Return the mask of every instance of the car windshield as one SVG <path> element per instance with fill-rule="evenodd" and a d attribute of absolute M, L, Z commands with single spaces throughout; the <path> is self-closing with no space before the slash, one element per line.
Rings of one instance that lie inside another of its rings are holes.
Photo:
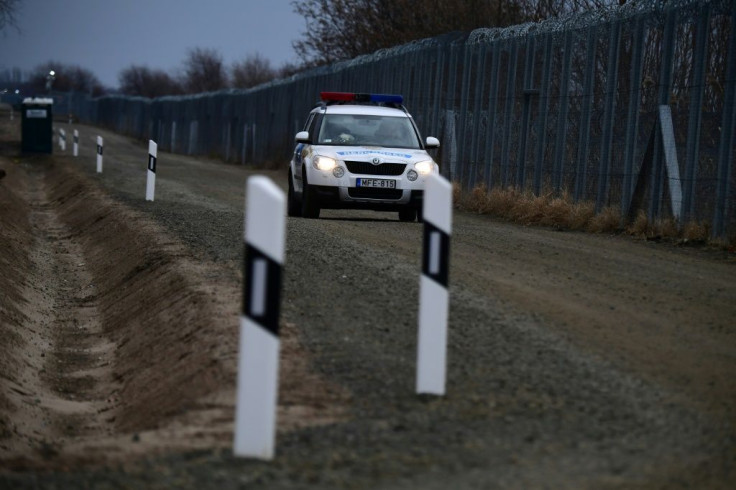
<path fill-rule="evenodd" d="M 419 139 L 408 117 L 398 117 L 369 115 L 327 114 L 324 118 L 319 132 L 318 144 L 327 145 L 366 146 L 376 146 L 417 149 L 421 148 Z"/>

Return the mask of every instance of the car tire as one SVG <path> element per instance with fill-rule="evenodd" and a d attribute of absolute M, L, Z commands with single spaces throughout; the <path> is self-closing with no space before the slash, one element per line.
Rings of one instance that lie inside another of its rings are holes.
<path fill-rule="evenodd" d="M 417 220 L 417 210 L 413 208 L 406 208 L 408 209 L 403 209 L 399 211 L 399 220 L 403 222 L 411 222 Z"/>
<path fill-rule="evenodd" d="M 300 217 L 302 214 L 302 206 L 300 201 L 296 197 L 293 180 L 293 176 L 291 170 L 289 170 L 288 175 L 288 187 L 287 206 L 287 210 L 288 216 L 293 217 Z"/>
<path fill-rule="evenodd" d="M 303 175 L 303 193 L 301 203 L 301 214 L 304 218 L 313 219 L 319 218 L 320 212 L 320 206 L 312 186 L 307 182 L 306 171 Z"/>

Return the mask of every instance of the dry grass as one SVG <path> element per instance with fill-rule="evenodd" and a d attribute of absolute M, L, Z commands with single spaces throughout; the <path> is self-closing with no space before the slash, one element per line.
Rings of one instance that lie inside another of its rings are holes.
<path fill-rule="evenodd" d="M 465 194 L 457 183 L 453 183 L 453 201 L 457 208 L 472 212 L 491 215 L 510 221 L 526 225 L 539 225 L 571 230 L 582 230 L 594 233 L 623 233 L 647 239 L 671 239 L 683 244 L 709 244 L 734 248 L 736 238 L 724 243 L 710 241 L 710 230 L 707 224 L 696 222 L 689 222 L 680 227 L 674 218 L 668 218 L 651 222 L 644 211 L 640 211 L 634 221 L 624 226 L 619 206 L 606 207 L 599 213 L 595 214 L 595 205 L 591 202 L 575 202 L 567 190 L 560 195 L 550 192 L 546 192 L 539 196 L 513 188 L 494 188 L 489 192 L 482 184 Z"/>
<path fill-rule="evenodd" d="M 530 192 L 523 192 L 514 188 L 494 188 L 489 192 L 482 186 L 477 187 L 466 195 L 461 193 L 459 185 L 454 184 L 454 198 L 456 206 L 462 209 L 483 214 L 489 214 L 522 224 L 549 226 L 565 229 L 580 230 L 585 229 L 599 232 L 618 231 L 620 227 L 617 209 L 607 210 L 596 217 L 593 203 L 575 203 L 569 193 L 566 192 L 559 196 L 549 192 L 536 196 Z"/>
<path fill-rule="evenodd" d="M 695 242 L 706 242 L 710 234 L 709 227 L 702 223 L 692 222 L 687 222 L 683 227 L 682 231 L 682 235 L 683 239 L 688 241 Z"/>

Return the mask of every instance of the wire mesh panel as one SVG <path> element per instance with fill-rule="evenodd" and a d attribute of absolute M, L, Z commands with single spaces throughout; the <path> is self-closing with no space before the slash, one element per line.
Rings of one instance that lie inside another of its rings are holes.
<path fill-rule="evenodd" d="M 488 188 L 513 186 L 536 193 L 553 192 L 595 203 L 597 211 L 612 205 L 627 217 L 649 138 L 656 130 L 660 105 L 670 106 L 682 201 L 672 204 L 669 194 L 670 177 L 663 162 L 662 140 L 656 135 L 651 184 L 646 190 L 644 208 L 651 219 L 676 215 L 710 225 L 716 236 L 736 235 L 736 197 L 734 191 L 734 132 L 736 52 L 736 0 L 644 0 L 604 9 L 505 28 L 478 29 L 470 33 L 454 33 L 417 41 L 331 65 L 319 67 L 251 89 L 152 99 L 114 95 L 94 99 L 72 93 L 64 100 L 75 117 L 142 139 L 159 138 L 163 149 L 184 153 L 216 155 L 226 160 L 259 165 L 286 165 L 293 150 L 293 138 L 323 90 L 404 94 L 407 106 L 423 134 L 441 137 L 443 147 L 437 155 L 443 174 L 469 188 L 483 184 Z"/>

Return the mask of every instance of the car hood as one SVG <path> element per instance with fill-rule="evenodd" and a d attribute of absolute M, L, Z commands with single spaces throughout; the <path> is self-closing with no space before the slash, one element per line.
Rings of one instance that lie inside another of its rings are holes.
<path fill-rule="evenodd" d="M 381 163 L 385 162 L 404 163 L 414 163 L 425 160 L 431 159 L 427 152 L 421 149 L 408 149 L 381 147 L 341 146 L 324 146 L 320 145 L 312 148 L 313 153 L 334 158 L 338 160 L 347 161 L 374 162 L 374 159 L 379 159 Z"/>

